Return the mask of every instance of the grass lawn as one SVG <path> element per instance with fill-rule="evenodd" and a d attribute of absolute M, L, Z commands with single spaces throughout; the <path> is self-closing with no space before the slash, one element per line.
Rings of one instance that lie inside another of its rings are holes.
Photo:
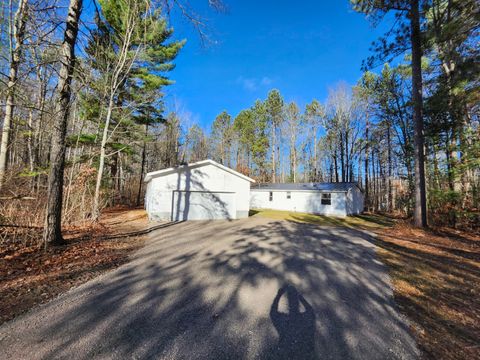
<path fill-rule="evenodd" d="M 394 220 L 388 217 L 376 214 L 366 214 L 344 217 L 335 217 L 296 212 L 263 209 L 261 210 L 251 210 L 249 215 L 274 219 L 316 224 L 324 226 L 338 226 L 355 227 L 370 230 L 380 229 L 393 226 Z"/>
<path fill-rule="evenodd" d="M 446 228 L 423 230 L 413 228 L 407 221 L 396 221 L 385 216 L 369 214 L 342 218 L 337 218 L 294 212 L 267 210 L 253 211 L 252 215 L 284 220 L 317 224 L 324 226 L 343 226 L 360 228 L 372 231 L 377 235 L 375 241 L 378 248 L 378 253 L 382 260 L 388 267 L 393 283 L 395 300 L 401 312 L 408 317 L 412 325 L 412 329 L 425 359 L 480 359 L 480 235 Z"/>

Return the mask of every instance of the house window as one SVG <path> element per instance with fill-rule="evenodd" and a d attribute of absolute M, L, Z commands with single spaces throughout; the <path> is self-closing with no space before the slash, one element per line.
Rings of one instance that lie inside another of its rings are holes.
<path fill-rule="evenodd" d="M 269 201 L 273 201 L 273 192 L 270 191 L 269 194 Z"/>
<path fill-rule="evenodd" d="M 287 192 L 286 194 L 286 198 L 289 199 L 291 199 L 291 192 Z"/>
<path fill-rule="evenodd" d="M 329 193 L 322 193 L 321 202 L 322 205 L 331 205 L 331 194 Z"/>

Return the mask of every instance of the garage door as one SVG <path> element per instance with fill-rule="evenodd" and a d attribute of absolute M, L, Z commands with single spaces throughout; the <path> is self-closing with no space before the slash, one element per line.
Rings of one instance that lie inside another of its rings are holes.
<path fill-rule="evenodd" d="M 222 219 L 234 219 L 236 214 L 235 193 L 227 192 L 213 192 L 191 191 L 173 191 L 172 212 L 172 221 L 187 220 Z"/>

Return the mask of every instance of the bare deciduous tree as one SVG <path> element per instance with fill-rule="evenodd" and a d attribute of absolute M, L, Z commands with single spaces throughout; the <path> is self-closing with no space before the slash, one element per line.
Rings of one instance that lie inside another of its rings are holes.
<path fill-rule="evenodd" d="M 17 10 L 14 17 L 13 24 L 10 24 L 10 65 L 7 90 L 7 95 L 5 113 L 3 124 L 1 141 L 0 146 L 0 188 L 2 187 L 4 180 L 7 163 L 7 155 L 10 138 L 10 134 L 14 112 L 16 89 L 18 77 L 18 70 L 20 63 L 25 36 L 25 29 L 28 16 L 28 0 L 19 0 Z M 12 0 L 10 0 L 10 10 L 13 7 Z"/>
<path fill-rule="evenodd" d="M 48 190 L 47 209 L 44 233 L 44 244 L 57 245 L 64 243 L 61 230 L 64 174 L 67 124 L 70 113 L 71 87 L 72 77 L 75 66 L 75 48 L 79 26 L 79 22 L 83 4 L 82 0 L 70 0 L 67 18 L 65 24 L 64 38 L 61 50 L 61 61 L 58 85 L 58 97 L 56 101 L 56 110 L 52 135 L 52 143 L 50 155 L 50 170 L 48 180 Z"/>

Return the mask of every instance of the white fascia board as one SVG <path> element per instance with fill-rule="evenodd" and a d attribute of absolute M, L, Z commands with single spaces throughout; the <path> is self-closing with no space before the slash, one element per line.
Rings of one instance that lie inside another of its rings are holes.
<path fill-rule="evenodd" d="M 301 192 L 320 193 L 345 193 L 348 191 L 344 190 L 296 190 L 276 189 L 259 189 L 251 188 L 250 191 L 253 192 Z"/>
<path fill-rule="evenodd" d="M 256 181 L 234 170 L 220 164 L 212 160 L 209 159 L 201 161 L 195 163 L 168 168 L 148 173 L 145 175 L 144 182 L 148 183 L 152 178 L 164 176 L 174 173 L 180 172 L 186 169 L 192 169 L 200 167 L 207 165 L 213 165 L 223 170 L 239 177 L 247 181 L 254 183 Z"/>

